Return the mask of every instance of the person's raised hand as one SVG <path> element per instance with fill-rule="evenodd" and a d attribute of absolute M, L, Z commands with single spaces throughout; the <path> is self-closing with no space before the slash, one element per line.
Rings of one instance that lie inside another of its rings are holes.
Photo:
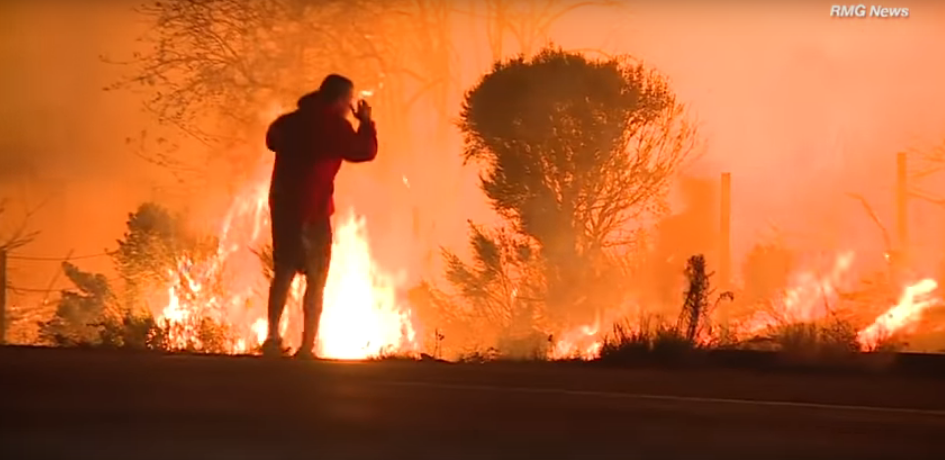
<path fill-rule="evenodd" d="M 366 100 L 358 100 L 357 106 L 355 112 L 355 117 L 361 122 L 368 122 L 372 121 L 372 109 Z"/>

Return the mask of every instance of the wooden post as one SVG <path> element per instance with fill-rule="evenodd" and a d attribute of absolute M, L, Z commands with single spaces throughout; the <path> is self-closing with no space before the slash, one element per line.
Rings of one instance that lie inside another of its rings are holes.
<path fill-rule="evenodd" d="M 6 299 L 7 277 L 7 253 L 5 249 L 0 248 L 0 345 L 6 345 L 6 331 L 7 327 L 6 322 Z"/>
<path fill-rule="evenodd" d="M 901 262 L 907 263 L 909 252 L 908 201 L 908 181 L 907 158 L 906 153 L 900 152 L 897 156 L 896 206 L 896 220 L 898 240 L 898 251 Z"/>
<path fill-rule="evenodd" d="M 720 286 L 723 291 L 730 289 L 731 275 L 731 173 L 726 172 L 721 174 L 720 207 L 720 241 L 719 245 L 720 257 Z"/>

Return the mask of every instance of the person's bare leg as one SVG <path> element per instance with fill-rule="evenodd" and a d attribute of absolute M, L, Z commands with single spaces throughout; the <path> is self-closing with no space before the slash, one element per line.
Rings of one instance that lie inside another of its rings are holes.
<path fill-rule="evenodd" d="M 299 351 L 299 357 L 311 356 L 318 333 L 324 300 L 324 290 L 326 285 L 331 256 L 331 229 L 329 223 L 325 221 L 324 225 L 306 228 L 304 240 L 306 252 L 306 288 L 303 298 L 303 331 Z"/>
<path fill-rule="evenodd" d="M 306 277 L 306 288 L 303 299 L 303 332 L 300 346 L 300 350 L 312 351 L 317 335 L 323 308 L 325 283 L 324 277 L 319 274 Z"/>
<path fill-rule="evenodd" d="M 292 283 L 296 274 L 295 270 L 279 267 L 274 270 L 274 275 L 270 287 L 268 301 L 268 331 L 267 342 L 272 343 L 281 343 L 281 335 L 279 329 L 281 319 L 290 291 Z"/>

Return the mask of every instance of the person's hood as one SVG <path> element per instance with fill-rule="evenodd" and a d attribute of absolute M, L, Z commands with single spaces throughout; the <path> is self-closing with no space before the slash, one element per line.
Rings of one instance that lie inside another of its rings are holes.
<path fill-rule="evenodd" d="M 325 106 L 324 102 L 318 90 L 312 92 L 305 95 L 298 99 L 297 104 L 297 108 L 300 110 L 306 110 L 306 111 L 314 109 L 321 111 Z"/>

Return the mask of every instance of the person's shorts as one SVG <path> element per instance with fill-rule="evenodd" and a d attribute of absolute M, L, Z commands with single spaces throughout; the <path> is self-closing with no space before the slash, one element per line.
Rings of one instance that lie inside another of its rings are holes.
<path fill-rule="evenodd" d="M 293 225 L 279 225 L 273 221 L 273 263 L 276 270 L 288 269 L 311 276 L 326 277 L 331 257 L 332 233 L 329 219 L 322 222 L 305 224 L 300 229 Z"/>

